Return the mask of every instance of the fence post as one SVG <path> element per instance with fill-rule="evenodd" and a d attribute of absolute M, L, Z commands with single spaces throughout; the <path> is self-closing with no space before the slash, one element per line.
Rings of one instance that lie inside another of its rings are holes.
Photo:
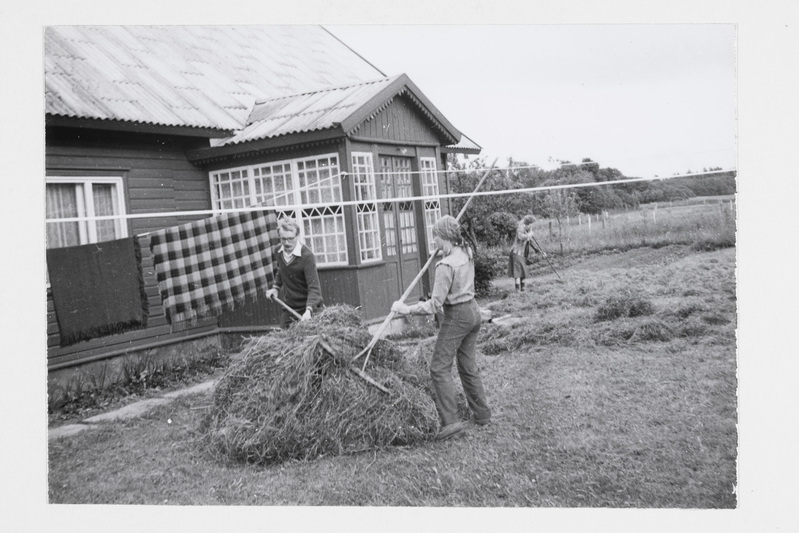
<path fill-rule="evenodd" d="M 590 234 L 592 230 L 591 221 L 591 216 L 589 213 L 587 217 L 588 221 L 588 225 L 589 233 Z"/>

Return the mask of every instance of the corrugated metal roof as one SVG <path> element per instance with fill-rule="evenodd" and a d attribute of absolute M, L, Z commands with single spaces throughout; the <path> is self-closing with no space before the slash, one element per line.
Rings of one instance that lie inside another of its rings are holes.
<path fill-rule="evenodd" d="M 385 76 L 319 26 L 52 26 L 45 30 L 45 81 L 46 113 L 58 116 L 142 122 L 151 124 L 237 130 L 245 126 L 254 101 L 360 83 Z M 281 126 L 303 132 L 309 116 Z M 316 118 L 323 122 L 328 120 L 332 106 L 319 102 L 318 109 L 331 108 Z M 320 98 L 337 96 L 317 93 Z"/>
<path fill-rule="evenodd" d="M 297 133 L 307 132 L 335 127 L 390 85 L 394 80 L 399 79 L 401 75 L 390 78 L 385 78 L 364 83 L 260 101 L 256 102 L 245 127 L 234 135 L 223 140 L 212 141 L 215 146 L 227 145 Z"/>
<path fill-rule="evenodd" d="M 479 154 L 482 149 L 478 144 L 464 134 L 461 134 L 460 140 L 457 144 L 449 145 L 443 148 L 443 152 L 468 153 Z"/>

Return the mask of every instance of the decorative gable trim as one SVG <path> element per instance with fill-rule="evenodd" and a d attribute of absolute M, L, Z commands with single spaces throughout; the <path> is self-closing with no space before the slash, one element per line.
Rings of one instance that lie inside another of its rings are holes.
<path fill-rule="evenodd" d="M 393 99 L 401 95 L 407 97 L 430 121 L 433 126 L 444 138 L 444 144 L 455 144 L 460 140 L 461 134 L 443 115 L 417 87 L 406 74 L 400 74 L 383 90 L 353 113 L 345 120 L 341 124 L 342 129 L 349 135 L 355 133 L 363 122 L 372 118 L 390 104 Z"/>

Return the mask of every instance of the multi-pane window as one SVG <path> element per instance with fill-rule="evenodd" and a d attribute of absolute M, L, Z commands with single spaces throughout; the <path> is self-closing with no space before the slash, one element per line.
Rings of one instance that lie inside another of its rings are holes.
<path fill-rule="evenodd" d="M 118 177 L 59 177 L 51 176 L 46 178 L 46 247 L 51 248 L 68 247 L 117 239 L 127 237 L 127 225 L 124 220 L 125 212 L 122 179 Z M 86 220 L 50 222 L 50 220 L 65 218 L 85 218 Z M 115 216 L 119 218 L 92 220 L 94 217 Z"/>
<path fill-rule="evenodd" d="M 309 246 L 313 251 L 318 263 L 331 264 L 347 262 L 347 252 L 344 219 L 341 213 L 341 205 L 336 208 L 327 207 L 321 208 L 313 208 L 304 210 L 303 225 Z"/>
<path fill-rule="evenodd" d="M 210 178 L 215 210 L 245 207 L 254 207 L 270 200 L 278 207 L 278 218 L 292 217 L 300 224 L 301 236 L 314 253 L 318 264 L 346 264 L 348 260 L 343 206 L 335 204 L 342 201 L 341 181 L 337 155 L 332 154 L 321 156 L 289 160 L 211 172 Z"/>
<path fill-rule="evenodd" d="M 217 174 L 214 192 L 219 200 L 218 208 L 223 209 L 232 209 L 246 207 L 250 205 L 251 190 L 250 183 L 250 179 L 247 168 L 243 168 L 226 172 L 221 172 Z"/>
<path fill-rule="evenodd" d="M 417 250 L 417 241 L 414 214 L 411 202 L 399 202 L 400 230 L 400 238 L 402 245 L 402 252 L 405 254 L 415 253 Z"/>
<path fill-rule="evenodd" d="M 340 202 L 342 198 L 338 164 L 336 156 L 296 161 L 301 200 L 302 204 L 310 204 L 336 202 Z"/>
<path fill-rule="evenodd" d="M 292 177 L 291 166 L 288 162 L 284 162 L 260 166 L 253 168 L 254 183 L 255 203 L 260 204 L 268 200 L 272 200 L 276 206 L 289 205 L 293 202 Z"/>
<path fill-rule="evenodd" d="M 376 190 L 372 153 L 352 153 L 352 174 L 356 200 L 360 203 L 356 204 L 356 216 L 359 242 L 360 256 L 362 262 L 370 262 L 382 259 L 380 240 L 380 232 L 376 199 Z"/>
<path fill-rule="evenodd" d="M 432 253 L 436 249 L 432 234 L 433 225 L 440 218 L 441 214 L 438 179 L 436 171 L 436 163 L 435 158 L 420 158 L 423 196 L 427 198 L 424 201 L 424 210 L 425 226 L 428 246 L 428 250 Z"/>
<path fill-rule="evenodd" d="M 403 254 L 417 253 L 418 248 L 413 203 L 412 199 L 382 204 L 385 232 L 386 256 L 393 256 L 398 255 L 398 239 L 400 248 L 399 252 Z M 411 162 L 410 158 L 380 156 L 380 184 L 384 198 L 400 199 L 413 197 Z"/>
<path fill-rule="evenodd" d="M 385 203 L 383 206 L 385 233 L 385 238 L 386 256 L 395 256 L 398 254 L 395 220 L 393 204 L 389 203 Z"/>

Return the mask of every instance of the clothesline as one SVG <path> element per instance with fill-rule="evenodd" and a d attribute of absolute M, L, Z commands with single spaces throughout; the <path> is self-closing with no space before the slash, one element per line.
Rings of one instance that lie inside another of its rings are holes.
<path fill-rule="evenodd" d="M 46 223 L 54 223 L 154 218 L 207 215 L 218 215 L 227 213 L 269 211 L 287 211 L 299 209 L 318 209 L 322 208 L 370 204 L 380 204 L 419 201 L 436 201 L 474 196 L 495 196 L 509 194 L 533 193 L 548 191 L 621 184 L 627 184 L 652 181 L 661 181 L 678 178 L 704 176 L 734 172 L 734 170 L 726 170 L 712 171 L 661 177 L 631 178 L 598 182 L 591 182 L 572 184 L 562 184 L 527 188 L 458 193 L 401 197 L 391 198 L 322 202 L 302 204 L 272 205 L 263 205 L 248 207 L 182 211 L 156 212 L 119 215 L 109 215 L 86 217 L 69 217 L 46 219 Z M 295 194 L 295 190 L 284 195 Z"/>

